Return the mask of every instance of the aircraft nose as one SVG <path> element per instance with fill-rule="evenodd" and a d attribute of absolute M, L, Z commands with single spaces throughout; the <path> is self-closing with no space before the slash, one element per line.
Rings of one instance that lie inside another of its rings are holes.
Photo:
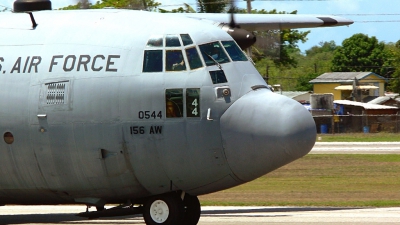
<path fill-rule="evenodd" d="M 311 150 L 315 143 L 316 137 L 316 127 L 313 119 L 311 115 L 302 105 L 295 101 L 284 96 L 273 93 L 266 89 L 259 89 L 245 95 L 232 104 L 230 108 L 223 114 L 220 121 L 221 125 L 221 130 L 226 158 L 233 173 L 241 180 L 245 182 L 255 179 L 284 165 L 304 156 Z"/>

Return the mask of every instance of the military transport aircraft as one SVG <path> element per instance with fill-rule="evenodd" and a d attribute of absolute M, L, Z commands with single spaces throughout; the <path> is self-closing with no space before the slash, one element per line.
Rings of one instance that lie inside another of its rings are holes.
<path fill-rule="evenodd" d="M 0 205 L 11 204 L 35 205 L 48 204 L 81 204 L 98 208 L 78 215 L 91 218 L 132 214 L 143 214 L 146 224 L 195 225 L 200 219 L 200 204 L 197 196 L 226 189 L 251 181 L 307 154 L 315 144 L 316 132 L 315 124 L 309 112 L 297 102 L 272 92 L 238 44 L 244 48 L 254 43 L 255 38 L 250 31 L 264 29 L 299 28 L 350 25 L 352 21 L 340 17 L 288 15 L 236 15 L 234 21 L 226 14 L 161 14 L 142 11 L 108 9 L 98 10 L 52 11 L 49 0 L 19 0 L 14 3 L 14 13 L 0 13 L 0 129 L 4 138 L 0 144 Z M 121 204 L 117 207 L 105 209 L 105 204 Z"/>

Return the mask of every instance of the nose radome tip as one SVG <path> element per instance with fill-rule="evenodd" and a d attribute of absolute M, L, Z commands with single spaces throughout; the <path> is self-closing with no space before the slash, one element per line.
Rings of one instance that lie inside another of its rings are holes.
<path fill-rule="evenodd" d="M 295 101 L 286 97 L 275 94 L 267 90 L 258 90 L 249 93 L 237 100 L 224 114 L 221 118 L 221 130 L 226 157 L 233 173 L 240 179 L 246 182 L 257 178 L 305 155 L 310 151 L 315 143 L 316 137 L 316 129 L 314 121 L 310 113 L 302 105 Z"/>

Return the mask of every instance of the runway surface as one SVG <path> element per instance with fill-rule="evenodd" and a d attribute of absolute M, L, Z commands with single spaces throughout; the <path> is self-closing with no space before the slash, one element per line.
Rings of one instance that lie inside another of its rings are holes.
<path fill-rule="evenodd" d="M 310 153 L 313 154 L 400 154 L 400 142 L 316 142 L 314 147 Z"/>
<path fill-rule="evenodd" d="M 228 225 L 281 224 L 290 225 L 298 224 L 302 225 L 306 224 L 341 225 L 347 225 L 354 224 L 358 225 L 365 224 L 369 225 L 400 224 L 400 207 L 394 208 L 346 208 L 296 207 L 202 207 L 202 214 L 199 225 L 209 225 L 213 224 Z M 133 216 L 110 218 L 105 218 L 89 220 L 84 218 L 76 217 L 75 214 L 85 210 L 85 206 L 4 206 L 0 208 L 0 224 L 28 224 L 32 225 L 53 224 L 60 224 L 99 225 L 122 224 L 144 225 L 143 218 Z"/>

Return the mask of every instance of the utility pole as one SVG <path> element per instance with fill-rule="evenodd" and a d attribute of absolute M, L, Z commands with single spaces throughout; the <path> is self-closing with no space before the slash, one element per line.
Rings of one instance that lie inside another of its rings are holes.
<path fill-rule="evenodd" d="M 251 14 L 252 7 L 251 6 L 251 1 L 253 0 L 246 0 L 247 2 L 247 13 L 250 14 Z"/>
<path fill-rule="evenodd" d="M 247 2 L 247 13 L 250 14 L 251 14 L 251 0 L 246 0 Z M 250 46 L 247 50 L 247 53 L 251 58 L 252 54 L 251 48 Z"/>

